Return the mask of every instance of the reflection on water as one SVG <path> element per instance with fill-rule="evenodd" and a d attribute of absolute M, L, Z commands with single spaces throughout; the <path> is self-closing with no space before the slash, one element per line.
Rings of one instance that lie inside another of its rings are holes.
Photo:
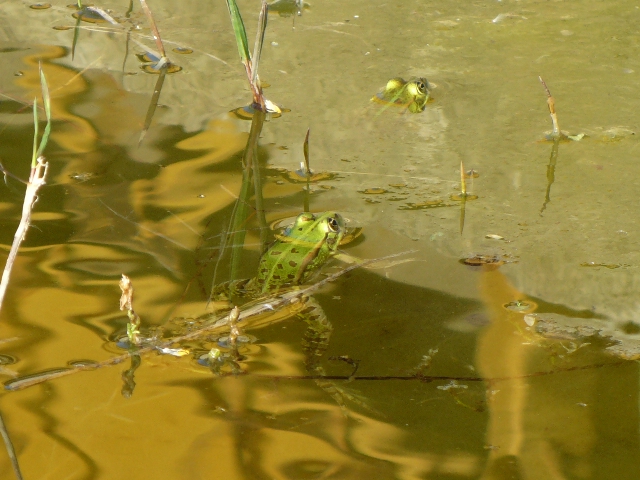
<path fill-rule="evenodd" d="M 52 92 L 53 130 L 47 154 L 51 173 L 34 208 L 33 223 L 18 257 L 0 319 L 1 374 L 5 380 L 47 370 L 69 368 L 69 361 L 104 361 L 124 352 L 112 340 L 124 334 L 127 318 L 117 307 L 120 274 L 129 274 L 136 288 L 135 307 L 149 336 L 193 329 L 207 307 L 213 279 L 252 278 L 269 229 L 298 214 L 307 202 L 313 212 L 338 211 L 363 230 L 357 240 L 342 247 L 348 254 L 367 259 L 415 249 L 412 262 L 351 271 L 313 295 L 334 328 L 327 351 L 319 360 L 327 378 L 319 382 L 305 369 L 304 324 L 281 312 L 260 328 L 242 327 L 251 341 L 240 350 L 243 375 L 217 376 L 193 358 L 151 352 L 134 361 L 71 375 L 1 397 L 0 407 L 26 478 L 117 478 L 210 478 L 255 479 L 368 478 L 384 479 L 465 478 L 637 478 L 639 406 L 638 359 L 639 247 L 636 205 L 638 96 L 637 7 L 631 2 L 499 2 L 476 4 L 407 1 L 396 5 L 379 2 L 322 3 L 272 2 L 279 13 L 295 15 L 296 21 L 271 14 L 261 67 L 269 92 L 291 111 L 264 124 L 254 152 L 262 181 L 243 192 L 249 125 L 227 113 L 250 100 L 223 1 L 202 9 L 158 0 L 153 7 L 171 56 L 180 54 L 181 71 L 164 78 L 160 93 L 156 76 L 143 74 L 133 53 L 145 53 L 154 40 L 135 7 L 125 28 L 83 24 L 76 39 L 72 11 L 59 5 L 39 11 L 17 1 L 1 4 L 0 161 L 16 177 L 27 177 L 33 129 L 29 104 L 39 93 L 38 62 L 42 62 Z M 390 78 L 429 78 L 433 99 L 416 115 L 368 104 L 370 97 Z M 21 213 L 23 186 L 10 176 L 0 189 L 0 242 L 7 251 Z M 538 75 L 551 85 L 563 128 L 588 134 L 577 143 L 539 143 L 549 119 Z M 460 164 L 482 172 L 472 188 L 479 198 L 461 208 L 449 197 L 459 191 Z M 303 158 L 302 138 L 312 127 L 311 169 L 318 173 L 310 187 L 293 177 Z M 232 229 L 245 235 L 241 260 L 231 267 L 223 247 Z M 219 333 L 175 346 L 199 352 L 218 344 Z M 254 4 L 240 2 L 247 26 L 254 25 Z M 247 212 L 235 228 L 230 220 L 238 204 Z M 337 259 L 323 269 L 327 275 L 343 267 Z M 327 385 L 345 392 L 341 406 Z M 9 460 L 0 452 L 0 471 L 9 472 Z M 252 188 L 262 192 L 262 203 L 256 203 Z M 99 5 L 122 13 L 123 5 Z"/>

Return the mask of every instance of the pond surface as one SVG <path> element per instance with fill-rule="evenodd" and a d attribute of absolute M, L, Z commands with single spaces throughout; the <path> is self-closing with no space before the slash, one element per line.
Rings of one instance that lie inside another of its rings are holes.
<path fill-rule="evenodd" d="M 0 373 L 5 382 L 82 360 L 103 361 L 127 353 L 116 341 L 126 333 L 127 317 L 119 308 L 121 274 L 131 277 L 143 335 L 156 338 L 197 330 L 214 284 L 255 276 L 261 250 L 275 235 L 264 226 L 284 225 L 303 210 L 340 212 L 359 236 L 341 247 L 342 253 L 365 260 L 410 252 L 341 275 L 312 294 L 334 329 L 321 361 L 325 379 L 309 374 L 304 322 L 276 311 L 259 329 L 242 323 L 241 360 L 217 374 L 195 360 L 204 351 L 224 347 L 224 332 L 171 346 L 190 352 L 182 358 L 153 350 L 133 373 L 130 361 L 0 394 L 0 409 L 26 479 L 213 478 L 242 479 L 639 479 L 640 403 L 640 219 L 638 209 L 640 94 L 640 7 L 631 1 L 391 1 L 309 2 L 298 17 L 270 13 L 260 70 L 266 96 L 289 111 L 264 123 L 257 148 L 261 194 L 243 198 L 243 162 L 252 123 L 228 114 L 252 101 L 224 2 L 150 1 L 170 59 L 183 70 L 165 76 L 156 109 L 151 99 L 160 76 L 143 72 L 138 55 L 155 49 L 148 23 L 136 2 L 99 3 L 121 26 L 77 22 L 64 2 L 39 10 L 22 1 L 0 3 L 0 161 L 9 174 L 0 189 L 0 245 L 8 253 L 20 218 L 25 186 L 33 141 L 32 101 L 41 94 L 37 65 L 41 62 L 51 90 L 53 127 L 45 154 L 51 168 L 33 211 L 32 224 L 17 258 L 0 317 Z M 429 79 L 432 99 L 421 114 L 369 101 L 393 77 Z M 243 255 L 232 268 L 227 240 L 233 213 L 247 209 Z M 544 141 L 552 126 L 541 76 L 552 93 L 561 129 L 584 138 L 566 142 Z M 309 186 L 296 180 L 309 127 L 311 167 L 318 175 Z M 251 40 L 255 33 L 260 2 L 238 1 Z M 459 201 L 461 162 L 479 175 L 466 180 L 468 193 L 478 197 Z M 343 270 L 346 264 L 336 257 L 310 283 Z M 8 455 L 0 453 L 2 478 L 12 478 Z"/>

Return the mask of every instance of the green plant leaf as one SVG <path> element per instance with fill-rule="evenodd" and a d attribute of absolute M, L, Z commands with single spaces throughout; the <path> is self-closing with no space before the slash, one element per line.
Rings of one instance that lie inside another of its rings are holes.
<path fill-rule="evenodd" d="M 39 69 L 40 76 L 42 95 L 45 113 L 46 118 L 47 122 L 41 141 L 36 154 L 36 157 L 40 156 L 44 150 L 48 142 L 49 137 L 51 130 L 51 104 L 50 95 L 46 78 L 43 71 L 41 65 Z"/>
<path fill-rule="evenodd" d="M 236 40 L 238 47 L 239 54 L 243 63 L 248 66 L 251 61 L 251 57 L 248 46 L 246 31 L 242 18 L 235 0 L 227 0 L 227 3 Z"/>

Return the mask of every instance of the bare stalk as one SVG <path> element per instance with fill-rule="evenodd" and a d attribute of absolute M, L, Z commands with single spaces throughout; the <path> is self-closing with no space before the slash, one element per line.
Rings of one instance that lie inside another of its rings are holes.
<path fill-rule="evenodd" d="M 45 184 L 45 180 L 48 169 L 48 165 L 43 156 L 39 156 L 35 168 L 32 168 L 24 199 L 21 220 L 14 236 L 14 240 L 7 259 L 0 284 L 0 309 L 1 309 L 4 297 L 7 289 L 12 268 L 18 253 L 19 248 L 26 235 L 28 229 L 30 225 L 31 213 L 33 206 L 37 200 L 37 193 L 40 187 Z"/>
<path fill-rule="evenodd" d="M 547 101 L 551 119 L 552 119 L 553 137 L 560 137 L 561 133 L 558 122 L 557 115 L 555 109 L 555 100 L 551 94 L 549 89 L 544 81 L 540 75 L 539 79 L 543 86 L 547 94 Z"/>
<path fill-rule="evenodd" d="M 146 2 L 146 0 L 140 0 L 141 5 L 143 10 L 149 21 L 154 39 L 157 47 L 161 55 L 161 61 L 168 63 L 163 43 L 161 39 L 160 34 L 152 14 L 151 11 Z"/>

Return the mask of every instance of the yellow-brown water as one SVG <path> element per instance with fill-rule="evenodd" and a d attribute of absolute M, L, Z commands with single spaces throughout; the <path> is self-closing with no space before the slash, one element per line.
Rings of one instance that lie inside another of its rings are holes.
<path fill-rule="evenodd" d="M 306 328 L 294 319 L 247 333 L 256 337 L 243 364 L 247 375 L 217 377 L 189 357 L 147 354 L 135 374 L 136 387 L 130 399 L 121 395 L 123 365 L 73 375 L 0 396 L 0 407 L 26 479 L 44 478 L 415 479 L 439 478 L 638 479 L 640 385 L 636 357 L 640 355 L 640 278 L 637 139 L 640 105 L 640 9 L 633 2 L 549 1 L 455 2 L 357 0 L 350 2 L 311 2 L 299 18 L 270 15 L 260 70 L 268 99 L 292 111 L 264 124 L 259 150 L 267 225 L 303 211 L 305 184 L 289 180 L 303 158 L 302 143 L 310 126 L 311 169 L 331 174 L 311 185 L 310 210 L 339 212 L 364 231 L 344 251 L 365 259 L 411 250 L 414 261 L 375 270 L 355 270 L 315 295 L 335 329 L 323 363 L 328 374 L 348 379 L 357 360 L 355 379 L 336 381 L 354 397 L 341 406 L 305 375 L 301 339 Z M 251 100 L 224 1 L 205 6 L 157 0 L 151 5 L 171 59 L 183 69 L 166 77 L 150 128 L 138 146 L 157 76 L 144 73 L 135 55 L 154 44 L 137 3 L 127 21 L 127 2 L 99 4 L 126 27 L 82 24 L 72 61 L 73 28 L 76 22 L 65 2 L 44 10 L 30 9 L 27 1 L 0 4 L 0 159 L 5 169 L 23 179 L 28 176 L 33 126 L 29 104 L 39 93 L 38 61 L 42 62 L 52 92 L 53 130 L 46 156 L 52 167 L 33 212 L 32 226 L 17 259 L 0 317 L 0 353 L 16 360 L 0 369 L 4 381 L 83 359 L 102 360 L 121 353 L 112 339 L 125 331 L 126 317 L 118 308 L 120 275 L 126 273 L 136 288 L 135 307 L 145 326 L 167 325 L 169 317 L 195 317 L 205 311 L 221 241 L 242 184 L 241 160 L 250 125 L 227 114 Z M 425 111 L 417 115 L 368 103 L 392 77 L 426 77 L 434 87 Z M 10 176 L 0 188 L 0 244 L 7 253 L 20 217 L 24 187 Z M 587 138 L 555 146 L 541 141 L 551 125 L 541 75 L 554 97 L 561 129 Z M 261 242 L 256 215 L 249 216 L 241 275 L 254 276 Z M 480 175 L 467 181 L 467 191 L 480 198 L 463 204 L 449 200 L 460 188 L 460 162 Z M 252 40 L 259 2 L 241 1 L 239 5 Z M 0 449 L 1 477 L 12 478 L 8 456 Z M 459 261 L 474 257 L 490 259 L 484 267 Z M 229 278 L 224 262 L 216 271 L 216 283 Z M 334 272 L 343 265 L 335 260 L 325 271 Z M 182 56 L 172 48 L 194 50 Z"/>

